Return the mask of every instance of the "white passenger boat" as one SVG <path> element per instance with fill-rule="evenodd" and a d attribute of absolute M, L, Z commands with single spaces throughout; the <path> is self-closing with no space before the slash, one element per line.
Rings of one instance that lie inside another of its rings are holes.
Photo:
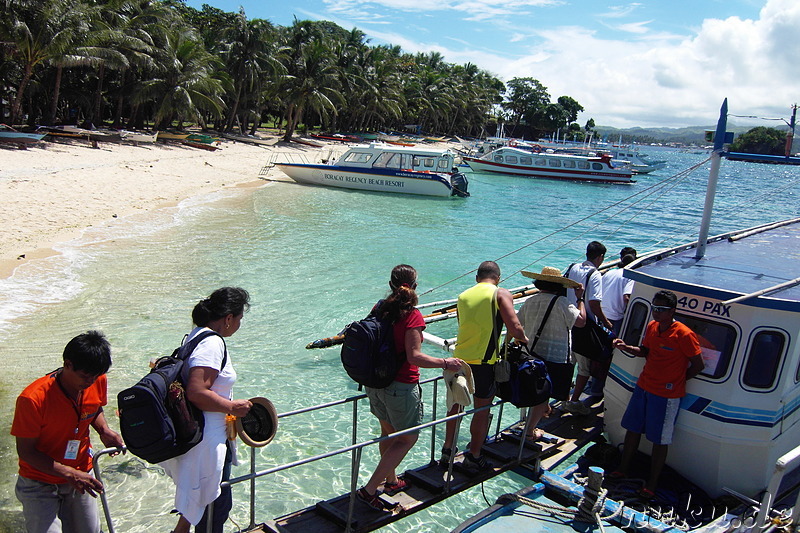
<path fill-rule="evenodd" d="M 125 130 L 120 130 L 120 134 L 123 141 L 132 142 L 136 144 L 141 143 L 154 143 L 156 140 L 159 134 L 157 131 L 151 134 L 140 132 L 131 131 Z"/>
<path fill-rule="evenodd" d="M 687 383 L 687 394 L 682 400 L 667 458 L 669 475 L 663 472 L 653 501 L 637 499 L 636 489 L 642 486 L 646 470 L 622 480 L 606 480 L 603 484 L 606 503 L 598 508 L 605 521 L 619 524 L 619 506 L 645 510 L 646 520 L 627 521 L 628 528 L 651 531 L 744 532 L 795 530 L 798 519 L 798 478 L 800 463 L 800 239 L 800 217 L 708 238 L 711 209 L 725 130 L 726 102 L 721 112 L 705 210 L 697 242 L 647 254 L 625 268 L 624 276 L 636 281 L 620 334 L 628 345 L 640 345 L 651 314 L 651 301 L 658 290 L 670 290 L 678 296 L 677 319 L 691 328 L 699 337 L 706 369 Z M 612 452 L 623 443 L 626 434 L 620 422 L 645 361 L 616 350 L 604 392 L 605 427 Z M 505 532 L 501 517 L 516 513 L 520 503 L 515 499 L 469 520 L 457 532 Z M 563 483 L 570 485 L 588 474 L 585 467 L 541 476 L 544 485 Z M 652 445 L 642 438 L 640 466 L 646 469 Z M 525 527 L 517 526 L 516 531 L 535 532 L 548 530 L 532 521 Z M 583 489 L 576 489 L 576 496 L 583 497 Z"/>
<path fill-rule="evenodd" d="M 606 183 L 632 183 L 632 170 L 628 167 L 615 167 L 609 155 L 587 156 L 558 153 L 536 152 L 526 148 L 514 146 L 505 146 L 478 158 L 465 156 L 463 160 L 473 171 L 507 174 L 535 178 L 548 178 L 575 181 L 588 181 Z"/>
<path fill-rule="evenodd" d="M 372 191 L 437 196 L 469 196 L 467 179 L 463 174 L 453 171 L 455 164 L 455 154 L 449 150 L 418 147 L 407 147 L 378 143 L 353 146 L 332 162 L 316 164 L 275 162 L 276 166 L 297 183 Z"/>

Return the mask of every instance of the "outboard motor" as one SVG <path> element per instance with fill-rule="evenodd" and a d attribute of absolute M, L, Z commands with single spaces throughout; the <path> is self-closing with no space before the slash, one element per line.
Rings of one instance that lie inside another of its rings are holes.
<path fill-rule="evenodd" d="M 451 183 L 452 189 L 451 196 L 468 197 L 470 196 L 468 189 L 468 180 L 465 174 L 461 172 L 454 172 L 451 176 Z"/>

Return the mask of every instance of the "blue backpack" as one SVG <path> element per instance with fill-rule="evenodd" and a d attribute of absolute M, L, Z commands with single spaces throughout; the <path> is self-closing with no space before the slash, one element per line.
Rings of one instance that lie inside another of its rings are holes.
<path fill-rule="evenodd" d="M 377 314 L 384 300 L 380 300 L 366 318 L 351 323 L 344 329 L 344 340 L 341 351 L 341 361 L 344 368 L 350 377 L 359 384 L 359 390 L 364 386 L 372 388 L 384 388 L 391 384 L 394 380 L 403 360 L 396 352 L 393 331 L 393 324 L 387 320 L 380 319 Z"/>
<path fill-rule="evenodd" d="M 187 400 L 182 375 L 183 364 L 201 341 L 210 336 L 219 334 L 212 331 L 203 331 L 174 351 L 172 355 L 159 358 L 149 373 L 135 385 L 120 392 L 118 398 L 121 432 L 127 448 L 135 455 L 153 464 L 184 454 L 202 440 L 204 423 L 204 413 Z M 220 370 L 225 366 L 228 357 L 226 348 Z"/>

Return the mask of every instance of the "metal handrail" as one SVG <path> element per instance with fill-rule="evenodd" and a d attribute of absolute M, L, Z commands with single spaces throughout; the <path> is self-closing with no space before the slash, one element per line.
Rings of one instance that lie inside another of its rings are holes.
<path fill-rule="evenodd" d="M 256 471 L 256 448 L 250 448 L 250 472 L 220 483 L 220 487 L 229 487 L 246 481 L 250 482 L 250 499 L 249 503 L 250 517 L 249 529 L 255 528 L 255 499 L 256 489 L 255 480 L 264 476 L 346 453 L 352 452 L 351 464 L 350 501 L 346 530 L 350 530 L 355 500 L 357 479 L 360 470 L 361 452 L 365 447 L 377 444 L 395 437 L 416 432 L 468 416 L 477 412 L 500 406 L 495 435 L 499 434 L 505 401 L 499 400 L 482 407 L 456 413 L 439 419 L 435 419 L 438 405 L 438 383 L 444 377 L 439 376 L 419 381 L 420 385 L 432 383 L 434 388 L 432 414 L 434 420 L 384 436 L 356 443 L 358 424 L 358 402 L 368 397 L 365 393 L 335 401 L 277 414 L 279 419 L 342 405 L 353 403 L 353 419 L 352 444 L 338 449 L 270 468 Z M 103 449 L 95 454 L 93 460 L 95 476 L 102 483 L 101 471 L 98 460 L 106 455 L 125 450 L 125 447 Z M 104 491 L 100 495 L 109 533 L 115 532 L 106 496 Z M 455 454 L 450 455 L 445 493 L 449 493 L 452 476 L 453 461 Z M 431 461 L 435 460 L 436 432 L 431 430 Z M 208 532 L 212 531 L 210 518 L 213 508 L 213 502 L 209 506 Z M 526 440 L 522 438 L 520 442 L 519 461 Z M 453 442 L 458 442 L 458 424 Z M 523 436 L 529 422 L 526 418 Z"/>

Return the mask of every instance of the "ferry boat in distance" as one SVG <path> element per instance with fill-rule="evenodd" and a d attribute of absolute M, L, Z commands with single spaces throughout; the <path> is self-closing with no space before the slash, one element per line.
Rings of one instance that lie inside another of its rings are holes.
<path fill-rule="evenodd" d="M 574 181 L 584 181 L 604 183 L 635 183 L 632 179 L 633 172 L 629 166 L 616 167 L 612 163 L 612 159 L 609 155 L 587 156 L 545 152 L 509 145 L 497 149 L 479 158 L 464 156 L 463 161 L 474 171 L 506 174 L 534 178 L 547 178 Z"/>
<path fill-rule="evenodd" d="M 276 166 L 284 173 L 298 183 L 361 190 L 446 197 L 452 196 L 469 197 L 467 178 L 461 173 L 452 171 L 455 167 L 455 155 L 451 150 L 419 147 L 396 146 L 377 142 L 366 145 L 354 145 L 332 162 L 318 164 L 275 162 Z"/>

